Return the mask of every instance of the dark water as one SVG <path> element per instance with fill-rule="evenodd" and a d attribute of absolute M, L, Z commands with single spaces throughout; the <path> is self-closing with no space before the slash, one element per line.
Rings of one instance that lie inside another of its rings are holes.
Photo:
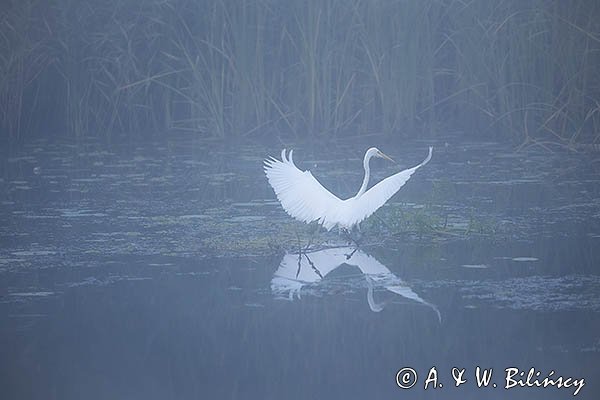
<path fill-rule="evenodd" d="M 598 156 L 534 151 L 518 153 L 495 143 L 421 143 L 386 144 L 375 137 L 374 142 L 296 148 L 295 160 L 340 196 L 352 195 L 360 184 L 362 151 L 375 143 L 400 161 L 398 166 L 374 163 L 376 179 L 423 160 L 428 144 L 435 145 L 433 161 L 417 173 L 387 207 L 366 224 L 365 245 L 353 254 L 336 234 L 324 235 L 330 246 L 299 256 L 294 252 L 307 231 L 283 214 L 263 176 L 261 162 L 267 154 L 279 154 L 280 147 L 245 146 L 233 149 L 219 143 L 190 141 L 157 142 L 141 147 L 37 143 L 2 162 L 0 231 L 0 389 L 3 398 L 16 399 L 327 398 L 505 398 L 570 399 L 577 388 L 504 388 L 507 368 L 516 367 L 526 375 L 532 367 L 539 381 L 548 376 L 585 380 L 576 398 L 593 399 L 600 395 L 600 185 Z M 405 390 L 396 385 L 396 372 L 409 366 L 419 374 L 416 386 Z M 488 388 L 477 388 L 475 368 L 494 369 Z M 455 388 L 452 367 L 464 368 L 467 382 Z M 434 389 L 432 367 L 443 387 Z M 423 390 L 428 373 L 432 383 Z"/>

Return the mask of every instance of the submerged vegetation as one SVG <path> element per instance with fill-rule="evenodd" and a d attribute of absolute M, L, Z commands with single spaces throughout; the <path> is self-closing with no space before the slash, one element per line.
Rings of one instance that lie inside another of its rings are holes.
<path fill-rule="evenodd" d="M 8 1 L 0 8 L 0 125 L 4 138 L 15 141 L 35 135 L 65 133 L 74 137 L 122 134 L 143 137 L 160 132 L 190 131 L 203 136 L 233 138 L 280 135 L 326 137 L 376 133 L 411 136 L 451 131 L 484 134 L 499 132 L 517 143 L 562 144 L 596 143 L 600 137 L 600 4 L 595 0 L 462 2 L 456 1 L 277 1 L 113 0 L 98 2 L 90 0 Z"/>
<path fill-rule="evenodd" d="M 336 230 L 328 232 L 321 228 L 316 223 L 306 224 L 292 220 L 284 214 L 277 220 L 260 219 L 252 220 L 252 226 L 241 225 L 244 221 L 225 221 L 213 219 L 203 220 L 203 228 L 211 233 L 203 238 L 202 245 L 208 254 L 243 254 L 262 255 L 274 253 L 350 245 L 355 246 L 354 240 L 358 240 L 361 246 L 398 245 L 409 240 L 414 243 L 443 243 L 449 240 L 483 237 L 492 240 L 500 240 L 510 233 L 498 229 L 499 222 L 491 217 L 473 217 L 468 219 L 458 213 L 451 214 L 440 207 L 410 206 L 395 204 L 382 208 L 362 223 L 360 232 L 354 232 L 349 236 Z"/>

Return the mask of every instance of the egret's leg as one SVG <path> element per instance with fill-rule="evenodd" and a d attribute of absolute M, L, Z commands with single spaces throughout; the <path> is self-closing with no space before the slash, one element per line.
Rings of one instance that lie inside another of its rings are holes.
<path fill-rule="evenodd" d="M 299 251 L 300 253 L 304 251 L 305 252 L 309 250 L 317 233 L 319 229 L 319 225 L 316 225 L 310 234 L 310 236 L 306 246 L 302 246 L 302 241 L 300 237 L 300 233 L 297 231 L 295 232 L 296 234 L 298 245 Z"/>
<path fill-rule="evenodd" d="M 297 240 L 298 244 L 298 266 L 296 274 L 296 278 L 298 277 L 301 270 L 302 251 L 302 247 L 299 233 L 296 231 Z"/>
<path fill-rule="evenodd" d="M 357 248 L 360 247 L 360 236 L 359 238 L 355 238 L 352 234 L 352 233 L 346 230 L 347 237 L 349 240 L 351 245 L 353 243 Z"/>
<path fill-rule="evenodd" d="M 359 246 L 359 242 L 361 242 L 363 237 L 363 233 L 360 227 L 360 224 L 357 224 L 353 229 L 356 233 L 356 237 L 355 241 Z"/>
<path fill-rule="evenodd" d="M 354 250 L 349 254 L 346 255 L 346 259 L 349 260 L 354 254 L 358 249 L 360 247 L 360 243 L 355 239 L 354 239 L 352 235 L 347 229 L 343 228 L 342 227 L 342 231 L 346 237 L 349 240 L 349 244 L 354 244 L 355 246 Z"/>
<path fill-rule="evenodd" d="M 298 245 L 299 252 L 301 252 L 302 248 L 302 243 L 299 232 L 296 230 L 297 245 Z"/>
<path fill-rule="evenodd" d="M 358 247 L 355 247 L 351 253 L 345 255 L 347 260 L 349 260 L 355 253 L 358 249 Z"/>
<path fill-rule="evenodd" d="M 305 249 L 305 251 L 309 250 L 309 249 L 312 244 L 315 237 L 319 230 L 320 225 L 319 224 L 315 224 L 310 236 L 308 243 Z"/>
<path fill-rule="evenodd" d="M 312 267 L 320 276 L 320 272 L 318 270 L 310 260 L 307 255 L 308 250 L 309 250 L 318 231 L 320 226 L 317 224 L 315 224 L 310 236 L 309 240 L 304 249 L 301 244 L 300 236 L 298 232 L 296 232 L 298 243 L 299 252 L 298 253 L 299 258 L 298 259 L 298 268 L 296 274 L 296 278 L 298 277 L 301 270 L 301 263 L 302 255 L 304 254 Z"/>

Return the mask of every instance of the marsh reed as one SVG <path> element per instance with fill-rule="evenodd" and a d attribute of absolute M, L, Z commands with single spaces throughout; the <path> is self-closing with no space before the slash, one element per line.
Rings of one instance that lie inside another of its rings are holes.
<path fill-rule="evenodd" d="M 451 131 L 480 136 L 501 137 L 516 143 L 595 143 L 600 138 L 600 6 L 593 0 L 558 1 L 527 1 L 505 0 L 492 2 L 349 0 L 297 0 L 282 2 L 268 0 L 162 1 L 23 0 L 10 2 L 0 10 L 0 122 L 4 138 L 14 139 L 43 134 L 64 134 L 76 137 L 126 135 L 141 137 L 188 132 L 207 137 L 234 138 L 272 137 L 278 135 L 318 138 L 377 133 L 407 137 L 430 136 Z"/>

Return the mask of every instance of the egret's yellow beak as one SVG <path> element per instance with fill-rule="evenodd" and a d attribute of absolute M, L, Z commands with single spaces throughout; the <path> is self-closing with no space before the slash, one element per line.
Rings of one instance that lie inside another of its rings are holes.
<path fill-rule="evenodd" d="M 380 157 L 386 159 L 394 163 L 396 163 L 393 159 L 388 156 L 380 151 L 378 153 L 379 158 Z"/>

